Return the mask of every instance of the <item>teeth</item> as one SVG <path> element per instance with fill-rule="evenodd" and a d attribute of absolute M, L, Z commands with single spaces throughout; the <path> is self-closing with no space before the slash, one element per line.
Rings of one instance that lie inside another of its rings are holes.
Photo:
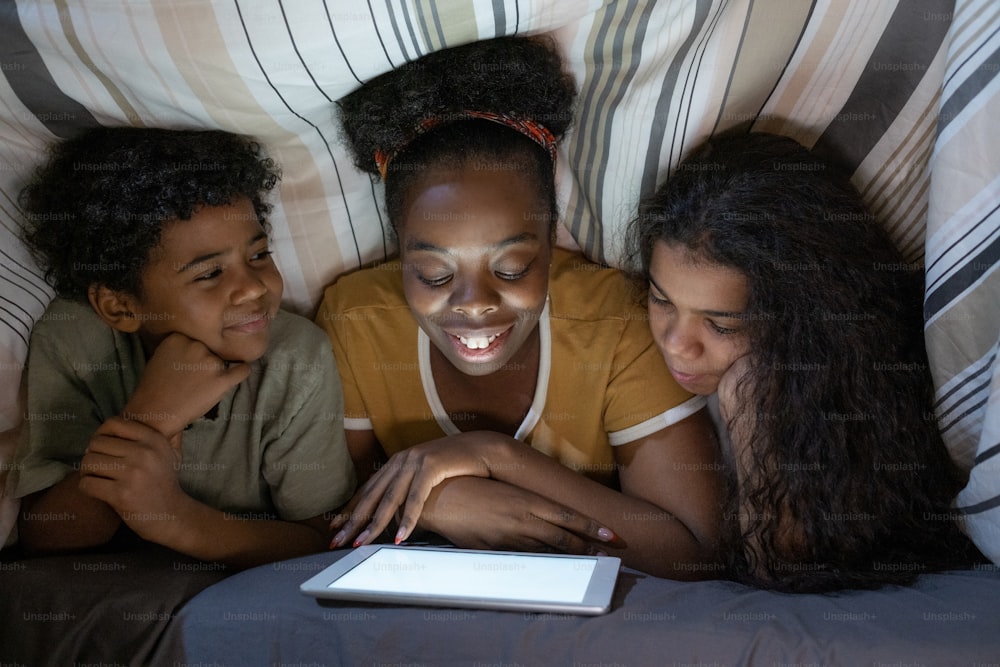
<path fill-rule="evenodd" d="M 498 334 L 494 334 L 487 337 L 483 337 L 467 338 L 462 336 L 458 336 L 461 343 L 470 349 L 484 349 L 487 347 L 497 338 Z"/>

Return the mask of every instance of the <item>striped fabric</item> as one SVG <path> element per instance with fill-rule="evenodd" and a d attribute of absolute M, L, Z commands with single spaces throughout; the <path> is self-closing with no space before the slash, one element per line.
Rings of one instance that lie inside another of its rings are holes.
<path fill-rule="evenodd" d="M 997 357 L 1000 346 L 1000 136 L 997 125 L 1000 120 L 1000 4 L 960 0 L 956 6 L 935 140 L 926 242 L 926 284 L 925 307 L 927 340 L 937 391 L 939 423 L 955 458 L 971 472 L 968 486 L 960 493 L 957 503 L 964 513 L 967 532 L 990 559 L 1000 564 L 1000 361 Z"/>
<path fill-rule="evenodd" d="M 997 8 L 994 0 L 914 0 L 393 0 L 302 2 L 275 0 L 180 0 L 157 2 L 114 0 L 0 0 L 0 300 L 0 431 L 17 425 L 16 391 L 30 329 L 52 295 L 17 239 L 16 192 L 48 142 L 94 124 L 217 128 L 255 135 L 284 167 L 285 176 L 273 204 L 274 250 L 285 279 L 287 308 L 310 315 L 324 286 L 342 273 L 394 253 L 380 206 L 381 187 L 354 169 L 338 137 L 332 102 L 371 77 L 438 48 L 496 35 L 552 31 L 581 87 L 575 127 L 560 149 L 559 185 L 567 231 L 562 237 L 594 258 L 614 264 L 619 260 L 621 231 L 640 196 L 651 193 L 695 143 L 714 132 L 739 125 L 790 135 L 846 167 L 909 261 L 919 266 L 928 255 L 928 339 L 941 399 L 942 424 L 960 462 L 986 472 L 1000 432 L 994 362 L 997 341 L 995 261 L 997 225 L 997 131 L 988 128 L 989 112 L 997 118 Z M 960 500 L 965 505 L 997 504 L 996 484 L 980 484 L 978 494 Z M 992 423 L 992 444 L 982 425 Z"/>

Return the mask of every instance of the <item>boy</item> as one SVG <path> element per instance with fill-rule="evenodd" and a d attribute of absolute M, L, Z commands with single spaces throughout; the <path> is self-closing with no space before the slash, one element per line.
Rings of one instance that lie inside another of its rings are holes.
<path fill-rule="evenodd" d="M 201 559 L 245 567 L 319 551 L 329 544 L 328 513 L 347 501 L 354 487 L 353 468 L 343 441 L 341 392 L 332 355 L 323 333 L 307 320 L 279 309 L 284 282 L 268 251 L 265 195 L 278 180 L 274 163 L 258 155 L 258 145 L 230 133 L 102 127 L 60 144 L 20 197 L 28 218 L 24 236 L 59 295 L 33 330 L 27 369 L 28 405 L 25 430 L 6 492 L 23 499 L 18 534 L 28 552 L 64 551 L 102 545 L 124 524 L 142 538 Z"/>

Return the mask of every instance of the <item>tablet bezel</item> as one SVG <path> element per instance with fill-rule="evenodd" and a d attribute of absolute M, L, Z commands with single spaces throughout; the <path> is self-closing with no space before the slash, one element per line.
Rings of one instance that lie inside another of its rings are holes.
<path fill-rule="evenodd" d="M 305 594 L 325 600 L 339 600 L 422 606 L 548 612 L 587 615 L 598 615 L 608 612 L 621 564 L 619 558 L 606 556 L 588 556 L 526 552 L 511 552 L 423 546 L 401 546 L 386 544 L 374 544 L 358 547 L 300 585 L 300 590 Z M 462 596 L 406 593 L 391 590 L 375 591 L 352 589 L 330 589 L 330 584 L 382 549 L 397 550 L 416 550 L 467 554 L 472 559 L 478 554 L 489 554 L 511 559 L 529 557 L 553 557 L 563 559 L 596 561 L 583 599 L 578 602 L 557 601 L 541 599 L 500 599 Z"/>

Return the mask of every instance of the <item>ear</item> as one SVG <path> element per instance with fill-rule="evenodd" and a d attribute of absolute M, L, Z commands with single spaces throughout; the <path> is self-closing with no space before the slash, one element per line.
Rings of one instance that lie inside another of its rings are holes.
<path fill-rule="evenodd" d="M 141 320 L 135 317 L 134 313 L 137 309 L 137 300 L 131 295 L 124 292 L 116 291 L 102 285 L 92 285 L 88 290 L 88 299 L 95 313 L 109 326 L 124 333 L 135 333 L 140 327 Z"/>

